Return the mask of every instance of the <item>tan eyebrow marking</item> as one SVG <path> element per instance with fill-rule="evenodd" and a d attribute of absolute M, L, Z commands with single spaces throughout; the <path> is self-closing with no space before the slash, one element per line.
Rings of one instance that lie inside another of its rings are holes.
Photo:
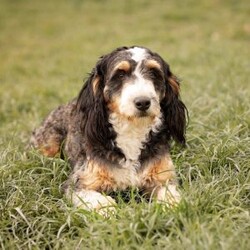
<path fill-rule="evenodd" d="M 129 62 L 127 61 L 122 61 L 116 65 L 114 69 L 115 70 L 125 70 L 123 71 L 128 72 L 131 68 L 131 66 Z"/>
<path fill-rule="evenodd" d="M 161 66 L 157 61 L 150 59 L 152 60 L 147 60 L 145 63 L 146 66 L 150 69 L 155 69 L 153 68 L 161 70 Z"/>

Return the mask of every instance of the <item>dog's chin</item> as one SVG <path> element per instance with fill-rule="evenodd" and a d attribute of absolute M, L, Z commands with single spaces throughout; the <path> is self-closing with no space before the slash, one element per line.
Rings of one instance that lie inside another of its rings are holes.
<path fill-rule="evenodd" d="M 151 115 L 146 111 L 139 111 L 141 112 L 137 112 L 135 115 L 135 117 L 140 118 L 151 117 Z"/>
<path fill-rule="evenodd" d="M 155 118 L 156 116 L 156 115 L 146 111 L 138 111 L 133 114 L 127 115 L 126 116 L 129 121 L 130 120 L 150 120 Z"/>

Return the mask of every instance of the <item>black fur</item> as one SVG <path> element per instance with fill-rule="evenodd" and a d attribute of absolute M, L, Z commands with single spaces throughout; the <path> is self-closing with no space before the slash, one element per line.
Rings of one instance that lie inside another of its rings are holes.
<path fill-rule="evenodd" d="M 161 107 L 164 114 L 164 118 L 167 129 L 172 139 L 174 139 L 176 142 L 182 144 L 180 145 L 185 145 L 186 141 L 185 136 L 187 117 L 188 119 L 188 112 L 186 107 L 184 103 L 180 100 L 179 90 L 178 91 L 171 85 L 170 80 L 174 82 L 178 88 L 179 88 L 180 84 L 176 76 L 172 74 L 168 65 L 165 61 L 163 61 L 166 90 L 165 95 L 161 103 Z"/>

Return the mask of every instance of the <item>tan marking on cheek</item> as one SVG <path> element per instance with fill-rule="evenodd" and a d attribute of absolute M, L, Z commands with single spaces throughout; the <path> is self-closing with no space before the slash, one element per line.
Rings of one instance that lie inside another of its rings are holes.
<path fill-rule="evenodd" d="M 119 118 L 125 120 L 133 121 L 136 118 L 134 117 L 126 116 L 121 113 L 119 109 L 120 101 L 119 97 L 117 97 L 107 105 L 109 110 L 113 113 L 115 113 L 118 117 Z"/>
<path fill-rule="evenodd" d="M 108 103 L 108 105 L 107 105 L 109 110 L 114 113 L 119 113 L 119 98 L 115 98 L 115 99 Z"/>
<path fill-rule="evenodd" d="M 97 77 L 93 80 L 92 84 L 93 90 L 94 95 L 96 95 L 97 90 L 99 86 L 99 83 L 100 79 L 101 78 Z"/>
<path fill-rule="evenodd" d="M 113 103 L 109 103 L 108 106 L 108 107 L 111 112 L 116 114 L 117 119 L 127 121 L 133 122 L 137 119 L 136 118 L 135 116 L 127 116 L 121 113 L 119 109 L 119 104 L 116 102 L 111 102 Z"/>

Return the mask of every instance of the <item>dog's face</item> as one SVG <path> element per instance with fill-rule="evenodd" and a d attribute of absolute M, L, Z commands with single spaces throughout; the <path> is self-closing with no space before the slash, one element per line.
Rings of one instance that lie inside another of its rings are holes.
<path fill-rule="evenodd" d="M 106 55 L 100 58 L 79 95 L 77 103 L 77 110 L 87 117 L 87 121 L 83 123 L 85 133 L 90 135 L 89 140 L 94 140 L 101 141 L 104 137 L 101 135 L 109 136 L 108 128 L 108 117 L 110 113 L 115 113 L 130 120 L 139 119 L 146 117 L 152 118 L 159 117 L 163 117 L 166 129 L 172 138 L 181 143 L 186 143 L 184 138 L 186 119 L 186 107 L 179 98 L 179 83 L 176 78 L 171 72 L 168 64 L 157 54 L 144 47 L 121 47 Z M 92 127 L 94 123 L 96 128 Z M 102 129 L 103 133 L 99 133 Z"/>
<path fill-rule="evenodd" d="M 116 55 L 112 55 L 108 60 L 109 67 L 108 67 L 105 81 L 104 96 L 110 110 L 128 118 L 149 116 L 152 117 L 159 116 L 161 107 L 160 108 L 160 103 L 164 95 L 166 87 L 164 81 L 164 71 L 161 58 L 144 48 L 135 47 L 118 51 Z"/>

